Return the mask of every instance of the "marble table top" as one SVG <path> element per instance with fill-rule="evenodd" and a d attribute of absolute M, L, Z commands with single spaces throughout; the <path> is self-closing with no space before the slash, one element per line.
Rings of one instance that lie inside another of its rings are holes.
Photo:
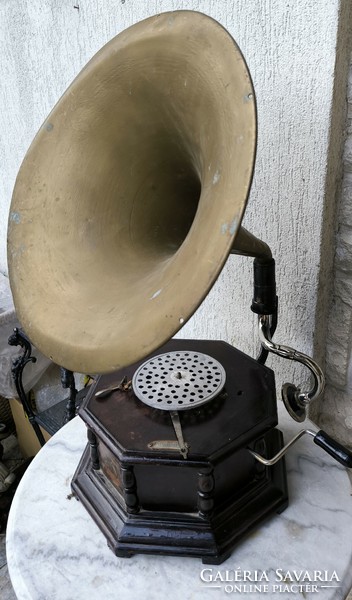
<path fill-rule="evenodd" d="M 168 595 L 177 600 L 203 600 L 233 597 L 259 600 L 262 596 L 268 598 L 345 599 L 352 584 L 352 506 L 351 487 L 347 472 L 312 442 L 312 438 L 305 436 L 288 452 L 287 459 L 290 506 L 281 514 L 269 519 L 237 546 L 230 558 L 220 566 L 203 565 L 199 559 L 139 555 L 128 559 L 118 558 L 108 549 L 105 538 L 79 502 L 70 496 L 70 482 L 86 442 L 85 424 L 77 417 L 57 433 L 37 455 L 20 483 L 13 502 L 7 529 L 7 556 L 10 575 L 18 600 L 163 600 Z M 287 441 L 301 427 L 280 410 L 280 426 Z"/>

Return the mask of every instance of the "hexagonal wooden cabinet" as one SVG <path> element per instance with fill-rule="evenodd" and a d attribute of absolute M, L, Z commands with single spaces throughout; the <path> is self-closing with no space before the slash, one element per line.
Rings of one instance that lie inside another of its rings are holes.
<path fill-rule="evenodd" d="M 236 543 L 250 530 L 273 513 L 282 511 L 288 503 L 285 467 L 283 459 L 270 469 L 257 462 L 248 450 L 252 449 L 271 458 L 282 446 L 282 434 L 277 429 L 277 411 L 274 376 L 272 371 L 226 343 L 219 341 L 171 340 L 154 355 L 180 350 L 202 352 L 222 363 L 226 373 L 225 387 L 219 395 L 202 406 L 179 412 L 183 435 L 189 449 L 187 458 L 183 458 L 177 447 L 175 431 L 168 411 L 152 408 L 139 400 L 131 389 L 125 391 L 117 390 L 101 400 L 95 397 L 96 391 L 118 383 L 125 377 L 129 380 L 143 361 L 113 374 L 101 376 L 88 394 L 80 413 L 88 428 L 88 444 L 72 481 L 73 492 L 82 502 L 106 537 L 109 545 L 117 556 L 128 557 L 136 553 L 165 554 L 200 557 L 204 563 L 219 564 L 229 556 Z"/>

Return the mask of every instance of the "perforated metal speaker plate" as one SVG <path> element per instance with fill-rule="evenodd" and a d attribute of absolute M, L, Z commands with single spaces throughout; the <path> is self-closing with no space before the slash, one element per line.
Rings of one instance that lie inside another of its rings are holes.
<path fill-rule="evenodd" d="M 187 410 L 206 403 L 212 399 L 220 393 L 225 384 L 226 378 L 225 370 L 219 362 L 206 354 L 188 351 L 179 351 L 162 354 L 154 357 L 142 364 L 136 371 L 132 380 L 132 385 L 135 395 L 144 403 L 154 408 L 165 410 Z"/>

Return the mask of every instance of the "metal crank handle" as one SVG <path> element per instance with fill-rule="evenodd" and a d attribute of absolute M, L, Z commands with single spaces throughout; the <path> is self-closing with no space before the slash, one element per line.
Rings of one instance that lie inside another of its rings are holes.
<path fill-rule="evenodd" d="M 314 443 L 321 447 L 323 449 L 336 460 L 345 467 L 352 468 L 352 452 L 335 440 L 322 430 L 316 432 L 309 429 L 305 429 L 298 432 L 298 434 L 293 438 L 271 459 L 267 459 L 249 449 L 249 452 L 261 463 L 267 466 L 272 466 L 280 460 L 286 453 L 289 448 L 294 444 L 305 434 L 312 436 Z"/>

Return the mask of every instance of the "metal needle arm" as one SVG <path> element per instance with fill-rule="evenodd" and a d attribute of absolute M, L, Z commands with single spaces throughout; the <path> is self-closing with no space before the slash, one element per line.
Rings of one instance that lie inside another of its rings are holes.
<path fill-rule="evenodd" d="M 188 454 L 188 450 L 187 445 L 184 440 L 183 435 L 182 429 L 178 412 L 176 411 L 170 411 L 170 415 L 175 432 L 182 456 L 186 459 Z"/>

